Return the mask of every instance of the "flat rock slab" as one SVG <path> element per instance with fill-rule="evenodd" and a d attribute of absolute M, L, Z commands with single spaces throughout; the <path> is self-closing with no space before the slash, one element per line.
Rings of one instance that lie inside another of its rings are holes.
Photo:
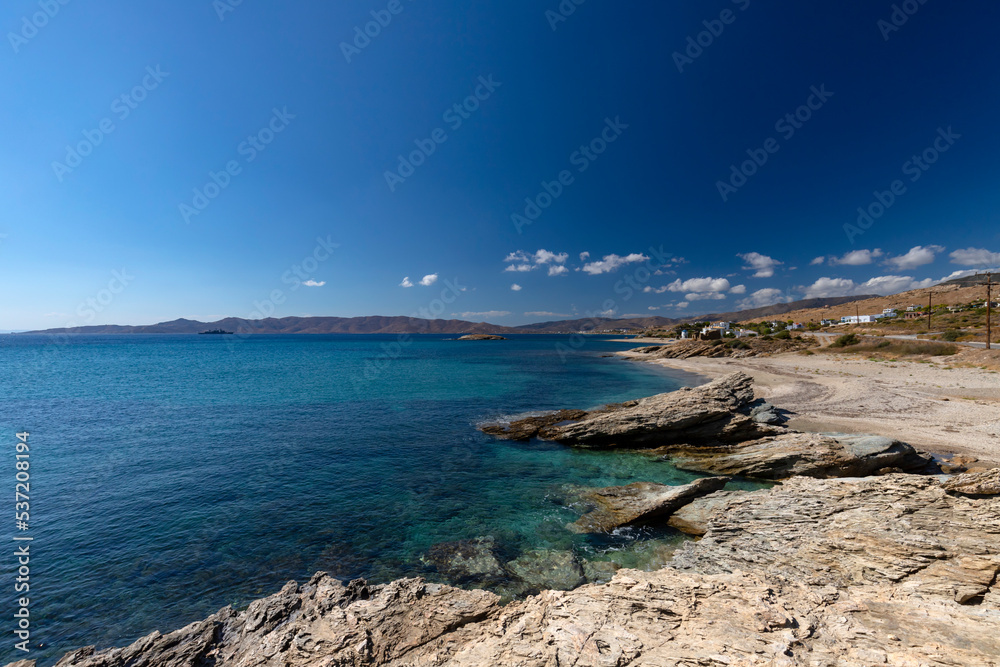
<path fill-rule="evenodd" d="M 648 482 L 637 482 L 628 485 L 587 490 L 580 494 L 584 500 L 595 505 L 594 509 L 566 527 L 574 532 L 581 533 L 610 532 L 619 527 L 648 522 L 655 519 L 665 517 L 699 497 L 722 489 L 728 481 L 729 477 L 706 477 L 682 486 L 671 486 Z"/>
<path fill-rule="evenodd" d="M 721 475 L 739 476 L 770 480 L 786 479 L 797 475 L 822 478 L 870 475 L 889 470 L 925 471 L 934 466 L 931 459 L 916 452 L 910 445 L 887 438 L 872 436 L 847 436 L 839 438 L 815 433 L 788 432 L 779 435 L 728 445 L 677 447 L 666 450 L 674 465 L 681 469 Z"/>

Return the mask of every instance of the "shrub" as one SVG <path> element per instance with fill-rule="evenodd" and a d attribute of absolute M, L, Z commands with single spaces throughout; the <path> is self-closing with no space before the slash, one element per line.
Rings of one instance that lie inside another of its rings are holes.
<path fill-rule="evenodd" d="M 955 329 L 951 329 L 944 332 L 941 337 L 943 341 L 944 340 L 950 342 L 955 342 L 963 335 L 961 331 Z"/>
<path fill-rule="evenodd" d="M 838 348 L 842 348 L 860 344 L 860 339 L 856 334 L 850 333 L 852 334 L 846 334 L 839 337 L 831 344 L 831 347 Z"/>
<path fill-rule="evenodd" d="M 783 329 L 777 333 L 773 335 L 774 339 L 782 340 L 786 340 L 791 339 L 791 335 L 789 331 Z"/>

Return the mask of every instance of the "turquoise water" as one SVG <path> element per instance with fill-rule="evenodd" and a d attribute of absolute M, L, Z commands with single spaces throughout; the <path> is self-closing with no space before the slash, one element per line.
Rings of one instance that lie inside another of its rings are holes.
<path fill-rule="evenodd" d="M 435 543 L 492 535 L 510 557 L 532 548 L 568 548 L 589 559 L 616 559 L 629 566 L 655 565 L 657 545 L 681 539 L 669 529 L 600 537 L 575 536 L 564 528 L 580 514 L 565 498 L 572 485 L 603 486 L 642 480 L 678 484 L 696 477 L 638 454 L 577 451 L 549 443 L 510 443 L 479 434 L 476 423 L 536 410 L 594 406 L 670 390 L 699 380 L 658 367 L 601 356 L 630 346 L 591 336 L 580 350 L 567 355 L 568 337 L 518 336 L 506 341 L 458 342 L 439 336 L 304 336 L 255 337 L 158 335 L 49 337 L 0 335 L 4 373 L 0 393 L 0 431 L 8 461 L 4 478 L 13 497 L 15 431 L 31 433 L 32 643 L 45 643 L 28 657 L 47 659 L 82 645 L 123 645 L 155 629 L 169 631 L 210 614 L 226 604 L 241 605 L 319 570 L 381 582 L 408 575 L 441 579 L 420 557 Z M 22 657 L 10 642 L 0 647 L 3 662 Z M 2 615 L 9 619 L 13 595 L 5 595 Z M 13 516 L 5 528 L 8 545 L 14 532 Z"/>

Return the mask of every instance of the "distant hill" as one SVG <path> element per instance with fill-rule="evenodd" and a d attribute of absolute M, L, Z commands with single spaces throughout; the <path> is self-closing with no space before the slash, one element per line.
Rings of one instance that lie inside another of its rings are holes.
<path fill-rule="evenodd" d="M 1000 273 L 980 273 L 951 280 L 941 283 L 941 285 L 956 285 L 965 287 L 972 286 L 976 286 L 986 282 L 988 276 L 992 276 L 992 280 L 994 284 L 998 284 L 1000 281 Z"/>
<path fill-rule="evenodd" d="M 699 321 L 709 320 L 714 321 L 746 321 L 785 314 L 797 311 L 827 308 L 869 299 L 878 298 L 878 295 L 862 295 L 858 296 L 851 296 L 820 298 L 807 299 L 788 303 L 782 303 L 754 309 L 733 312 L 709 314 L 695 318 Z"/>
<path fill-rule="evenodd" d="M 51 329 L 30 333 L 115 334 L 134 334 L 141 333 L 194 334 L 213 329 L 222 329 L 240 334 L 388 334 L 411 333 L 443 334 L 456 333 L 518 333 L 517 329 L 484 323 L 477 323 L 460 320 L 435 320 L 398 316 L 369 316 L 348 318 L 330 317 L 299 317 L 269 318 L 254 320 L 233 317 L 211 322 L 181 319 L 149 325 L 132 326 L 106 325 Z"/>
<path fill-rule="evenodd" d="M 744 311 L 703 315 L 679 319 L 674 319 L 656 316 L 624 319 L 596 318 L 550 321 L 513 327 L 460 320 L 431 320 L 401 316 L 333 317 L 296 317 L 270 318 L 255 320 L 231 317 L 211 322 L 204 322 L 182 318 L 150 325 L 103 325 L 50 329 L 27 333 L 64 334 L 192 334 L 219 329 L 240 334 L 517 334 L 556 334 L 561 333 L 638 331 L 655 328 L 667 328 L 683 322 L 706 320 L 721 320 L 742 321 L 783 314 L 806 308 L 822 308 L 870 298 L 865 296 L 807 300 Z"/>

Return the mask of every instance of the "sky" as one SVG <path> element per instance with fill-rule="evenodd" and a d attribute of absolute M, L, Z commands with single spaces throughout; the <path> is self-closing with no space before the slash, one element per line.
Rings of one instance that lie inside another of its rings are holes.
<path fill-rule="evenodd" d="M 126 1 L 12 0 L 3 6 L 0 83 L 5 141 L 0 151 L 0 330 L 107 324 L 147 324 L 179 318 L 416 315 L 515 324 L 593 315 L 682 317 L 818 296 L 896 292 L 1000 264 L 1000 88 L 998 84 L 1000 4 L 986 0 L 810 3 L 721 0 L 691 2 L 576 0 L 306 0 L 284 4 L 260 0 Z"/>

